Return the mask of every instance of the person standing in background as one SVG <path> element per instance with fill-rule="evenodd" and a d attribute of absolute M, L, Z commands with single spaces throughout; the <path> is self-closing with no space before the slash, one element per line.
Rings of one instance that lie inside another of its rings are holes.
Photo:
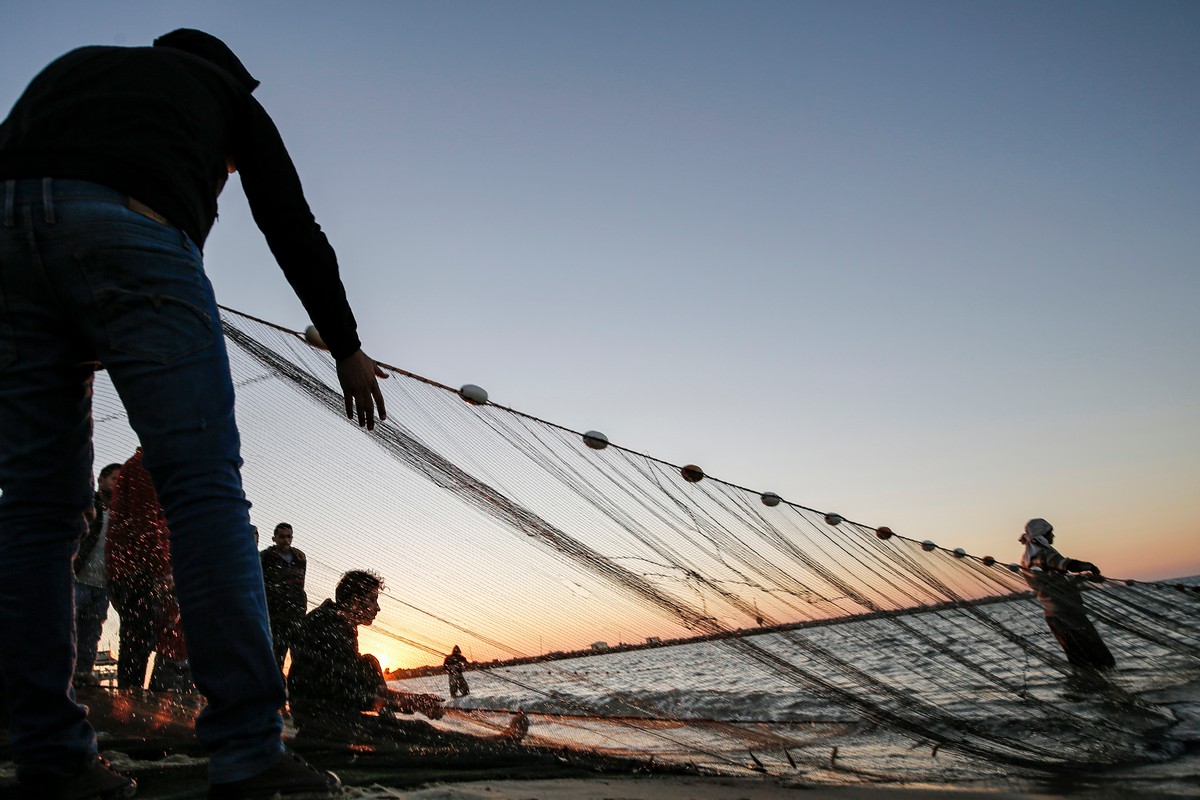
<path fill-rule="evenodd" d="M 105 572 L 105 548 L 113 483 L 118 477 L 121 465 L 113 462 L 100 470 L 94 501 L 94 509 L 87 532 L 81 541 L 75 561 L 76 577 L 75 601 L 76 609 L 76 644 L 77 656 L 74 681 L 75 686 L 99 684 L 94 668 L 99 640 L 108 614 L 109 602 Z"/>
<path fill-rule="evenodd" d="M 1090 671 L 1106 670 L 1115 667 L 1115 659 L 1088 617 L 1080 590 L 1074 582 L 1077 578 L 1070 573 L 1088 573 L 1093 579 L 1101 579 L 1101 572 L 1094 564 L 1065 557 L 1053 547 L 1054 533 L 1053 526 L 1044 519 L 1037 518 L 1029 520 L 1019 541 L 1025 546 L 1021 562 L 1026 580 L 1041 602 L 1048 627 L 1058 641 L 1071 665 Z"/>
<path fill-rule="evenodd" d="M 292 546 L 294 534 L 293 527 L 289 523 L 281 522 L 275 528 L 272 540 L 274 544 L 260 554 L 275 656 L 281 673 L 286 655 L 295 637 L 297 629 L 307 612 L 307 599 L 305 591 L 306 557 L 302 551 Z"/>
<path fill-rule="evenodd" d="M 459 646 L 455 645 L 451 653 L 445 659 L 443 665 L 444 669 L 448 675 L 449 691 L 452 699 L 470 694 L 469 687 L 463 673 L 468 663 L 467 659 L 463 656 Z"/>
<path fill-rule="evenodd" d="M 105 555 L 106 577 L 114 607 L 120 617 L 117 683 L 119 689 L 140 689 L 144 686 L 150 656 L 156 649 L 160 624 L 162 600 L 170 581 L 170 549 L 167 523 L 150 475 L 144 467 L 142 449 L 138 448 L 134 455 L 122 465 L 119 478 L 115 481 Z"/>

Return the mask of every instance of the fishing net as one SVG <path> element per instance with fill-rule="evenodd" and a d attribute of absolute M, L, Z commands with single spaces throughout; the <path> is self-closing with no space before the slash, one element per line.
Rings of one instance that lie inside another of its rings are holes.
<path fill-rule="evenodd" d="M 390 418 L 370 434 L 346 419 L 332 359 L 296 333 L 227 310 L 223 319 L 236 388 L 246 487 L 264 546 L 277 521 L 290 522 L 307 557 L 310 608 L 329 596 L 344 570 L 373 569 L 387 580 L 377 622 L 361 631 L 362 647 L 394 670 L 398 688 L 446 691 L 440 660 L 457 644 L 469 658 L 471 691 L 438 725 L 460 732 L 494 733 L 518 707 L 531 716 L 528 742 L 573 752 L 605 753 L 720 772 L 855 769 L 868 776 L 914 769 L 914 757 L 958 759 L 962 769 L 1003 772 L 1090 769 L 1169 758 L 1176 752 L 1170 711 L 1145 698 L 1194 684 L 1200 675 L 1200 597 L 1193 587 L 1106 580 L 1081 584 L 1090 616 L 1118 660 L 1119 669 L 1098 683 L 1071 670 L 1022 574 L 1002 563 L 925 543 L 754 491 L 498 405 L 471 403 L 455 390 L 396 369 L 382 385 Z M 115 392 L 101 372 L 93 399 L 97 464 L 125 460 L 137 445 Z"/>

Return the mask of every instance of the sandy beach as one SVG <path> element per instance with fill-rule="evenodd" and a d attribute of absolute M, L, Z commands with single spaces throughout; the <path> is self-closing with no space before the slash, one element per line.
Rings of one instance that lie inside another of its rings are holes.
<path fill-rule="evenodd" d="M 792 798 L 807 800 L 982 800 L 1034 800 L 1068 796 L 1057 794 L 1043 794 L 1002 791 L 947 789 L 932 787 L 835 787 L 811 785 L 787 786 L 764 780 L 659 776 L 638 777 L 537 780 L 505 780 L 442 784 L 409 791 L 357 788 L 349 790 L 348 797 L 393 798 L 400 800 L 785 800 Z M 1071 797 L 1104 797 L 1102 794 L 1071 793 Z"/>

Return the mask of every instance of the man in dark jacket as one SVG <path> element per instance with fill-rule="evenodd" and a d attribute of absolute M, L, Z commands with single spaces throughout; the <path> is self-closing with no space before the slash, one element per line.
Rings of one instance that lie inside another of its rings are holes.
<path fill-rule="evenodd" d="M 275 654 L 278 665 L 282 672 L 287 651 L 291 646 L 295 633 L 307 610 L 307 597 L 304 589 L 306 573 L 306 557 L 302 551 L 292 546 L 294 532 L 290 523 L 282 522 L 276 526 L 272 539 L 274 544 L 262 552 L 260 556 Z"/>
<path fill-rule="evenodd" d="M 7 675 L 13 754 L 19 780 L 32 796 L 98 797 L 131 785 L 98 758 L 94 731 L 71 693 L 72 561 L 90 500 L 91 459 L 89 381 L 97 361 L 107 368 L 141 444 L 169 524 L 176 588 L 196 683 L 208 701 L 195 726 L 209 753 L 211 797 L 328 791 L 331 779 L 286 756 L 281 743 L 283 684 L 272 650 L 261 572 L 240 477 L 240 445 L 234 418 L 234 398 L 219 309 L 203 270 L 201 249 L 216 217 L 218 192 L 236 169 L 258 227 L 336 361 L 347 414 L 369 429 L 385 414 L 376 364 L 362 351 L 333 250 L 309 209 L 293 164 L 269 115 L 250 94 L 258 83 L 223 41 L 186 28 L 160 37 L 152 47 L 83 47 L 58 58 L 35 77 L 0 127 L 0 548 L 0 662 Z"/>
<path fill-rule="evenodd" d="M 463 656 L 459 646 L 455 644 L 451 653 L 444 659 L 443 667 L 448 675 L 450 693 L 452 698 L 470 694 L 469 687 L 463 673 L 468 663 L 467 659 Z"/>
<path fill-rule="evenodd" d="M 442 698 L 434 695 L 398 692 L 387 687 L 379 662 L 374 656 L 359 653 L 358 626 L 372 624 L 380 609 L 378 598 L 384 582 L 378 575 L 365 571 L 351 571 L 343 575 L 336 587 L 334 600 L 327 600 L 303 619 L 293 645 L 293 658 L 288 680 L 290 704 L 297 726 L 302 729 L 316 724 L 327 725 L 332 722 L 355 723 L 362 712 L 390 709 L 410 713 L 418 711 L 434 719 L 442 717 Z"/>
<path fill-rule="evenodd" d="M 1105 670 L 1115 666 L 1115 660 L 1088 617 L 1080 590 L 1075 583 L 1076 578 L 1069 573 L 1086 573 L 1097 580 L 1102 576 L 1095 564 L 1065 557 L 1053 547 L 1054 537 L 1053 527 L 1045 519 L 1035 518 L 1028 522 L 1019 541 L 1025 545 L 1021 563 L 1027 583 L 1035 592 L 1042 605 L 1047 624 L 1064 651 L 1071 665 L 1089 670 Z"/>
<path fill-rule="evenodd" d="M 444 716 L 443 699 L 436 695 L 396 691 L 387 686 L 378 659 L 358 650 L 358 625 L 371 625 L 380 610 L 378 599 L 384 582 L 378 575 L 365 571 L 348 571 L 337 584 L 334 600 L 328 600 L 305 617 L 293 646 L 292 663 L 288 676 L 289 702 L 299 733 L 307 737 L 379 743 L 438 744 L 471 747 L 520 742 L 529 728 L 527 716 L 519 712 L 505 730 L 493 737 L 478 737 L 436 729 L 424 721 L 395 719 L 394 712 L 409 714 L 418 712 L 433 720 Z"/>

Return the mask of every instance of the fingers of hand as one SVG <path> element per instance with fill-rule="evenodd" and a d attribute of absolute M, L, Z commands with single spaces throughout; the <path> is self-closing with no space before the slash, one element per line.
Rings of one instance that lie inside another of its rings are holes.
<path fill-rule="evenodd" d="M 387 418 L 385 404 L 383 395 L 378 383 L 375 383 L 372 389 L 372 396 L 378 408 L 378 412 L 380 420 L 386 420 Z"/>
<path fill-rule="evenodd" d="M 373 430 L 375 426 L 376 414 L 375 404 L 370 394 L 365 393 L 359 397 L 359 421 L 360 427 L 365 426 L 368 431 Z"/>

